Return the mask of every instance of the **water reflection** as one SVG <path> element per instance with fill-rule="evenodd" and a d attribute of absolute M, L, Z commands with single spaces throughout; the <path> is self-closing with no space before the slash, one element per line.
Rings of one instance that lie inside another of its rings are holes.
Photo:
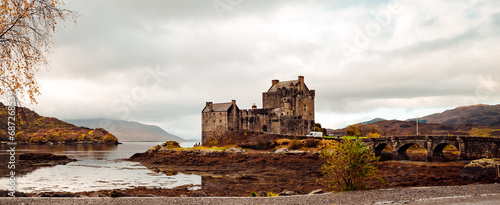
<path fill-rule="evenodd" d="M 136 153 L 145 151 L 149 148 L 162 142 L 124 142 L 123 144 L 117 145 L 91 144 L 63 145 L 16 145 L 16 151 L 17 159 L 20 153 L 42 152 L 68 156 L 79 161 L 75 162 L 71 162 L 66 165 L 59 165 L 52 167 L 45 167 L 39 168 L 25 175 L 17 175 L 18 191 L 26 192 L 61 191 L 71 192 L 129 188 L 139 186 L 143 186 L 163 188 L 172 188 L 178 186 L 191 184 L 195 186 L 201 185 L 201 177 L 197 175 L 189 175 L 177 172 L 172 170 L 152 171 L 143 166 L 139 163 L 122 160 L 131 156 Z M 0 160 L 3 164 L 9 161 L 9 156 L 7 152 L 0 152 Z M 0 183 L 4 188 L 8 183 L 8 177 L 1 177 Z M 6 166 L 1 166 L 0 171 L 5 174 L 9 171 Z M 9 146 L 1 145 L 0 149 L 7 150 Z"/>

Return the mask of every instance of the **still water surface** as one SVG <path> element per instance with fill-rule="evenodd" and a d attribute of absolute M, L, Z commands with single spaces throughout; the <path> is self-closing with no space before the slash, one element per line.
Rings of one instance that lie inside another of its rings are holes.
<path fill-rule="evenodd" d="M 151 171 L 139 163 L 124 160 L 136 153 L 143 152 L 153 146 L 163 142 L 123 142 L 123 144 L 117 145 L 56 145 L 16 145 L 16 153 L 39 152 L 51 153 L 59 155 L 65 155 L 78 161 L 52 167 L 43 167 L 36 170 L 25 175 L 16 176 L 18 186 L 16 191 L 25 192 L 62 191 L 67 192 L 92 191 L 107 189 L 118 189 L 135 187 L 140 186 L 152 187 L 171 188 L 178 186 L 191 184 L 195 189 L 201 185 L 201 177 L 197 175 L 188 175 L 180 173 L 173 176 L 167 176 L 164 174 Z M 7 172 L 8 152 L 0 152 L 0 164 L 4 165 L 0 169 L 3 174 Z M 6 189 L 9 182 L 7 176 L 0 178 L 0 189 Z M 195 142 L 181 142 L 181 147 L 192 147 Z M 0 145 L 0 150 L 8 150 L 6 145 Z"/>

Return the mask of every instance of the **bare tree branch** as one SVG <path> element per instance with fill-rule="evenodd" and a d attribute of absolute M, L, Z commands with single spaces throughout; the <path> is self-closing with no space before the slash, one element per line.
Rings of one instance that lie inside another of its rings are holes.
<path fill-rule="evenodd" d="M 4 94 L 9 86 L 17 92 L 20 97 L 27 95 L 32 103 L 36 103 L 36 97 L 40 94 L 38 85 L 36 82 L 34 74 L 43 66 L 48 65 L 47 60 L 44 54 L 51 49 L 49 47 L 52 42 L 50 39 L 52 33 L 56 31 L 56 22 L 63 21 L 68 17 L 73 19 L 77 16 L 74 12 L 61 8 L 63 4 L 62 0 L 5 0 L 0 3 L 0 70 L 0 78 L 2 78 L 0 89 L 0 94 Z M 5 83 L 10 81 L 9 85 Z"/>

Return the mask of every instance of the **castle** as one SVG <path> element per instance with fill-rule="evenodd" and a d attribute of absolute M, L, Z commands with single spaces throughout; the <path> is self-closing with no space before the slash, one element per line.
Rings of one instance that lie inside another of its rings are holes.
<path fill-rule="evenodd" d="M 222 134 L 240 131 L 247 131 L 271 134 L 298 136 L 303 136 L 314 130 L 314 104 L 315 90 L 309 90 L 305 83 L 303 76 L 298 76 L 298 80 L 285 81 L 281 82 L 278 80 L 272 80 L 272 84 L 268 91 L 263 93 L 263 108 L 260 109 L 254 104 L 251 109 L 239 109 L 235 100 L 227 103 L 218 103 L 206 102 L 206 105 L 202 111 L 202 143 L 206 144 L 211 137 L 224 136 Z"/>

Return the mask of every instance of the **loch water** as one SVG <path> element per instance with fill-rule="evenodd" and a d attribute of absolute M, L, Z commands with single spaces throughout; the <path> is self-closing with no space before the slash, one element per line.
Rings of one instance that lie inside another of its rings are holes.
<path fill-rule="evenodd" d="M 92 144 L 60 145 L 16 145 L 16 155 L 23 153 L 50 153 L 58 155 L 64 155 L 77 160 L 64 165 L 58 165 L 50 167 L 42 167 L 28 173 L 16 175 L 17 189 L 16 191 L 29 193 L 44 192 L 69 192 L 92 191 L 115 189 L 124 189 L 142 186 L 144 187 L 171 188 L 184 185 L 192 185 L 192 189 L 198 189 L 201 185 L 201 176 L 179 173 L 172 176 L 168 176 L 162 173 L 156 173 L 148 169 L 137 162 L 133 162 L 125 160 L 136 153 L 144 152 L 151 147 L 163 142 L 123 142 L 122 144 L 116 145 Z M 3 143 L 0 147 L 0 160 L 1 164 L 0 171 L 2 174 L 10 172 L 7 166 L 9 159 L 8 146 Z M 0 190 L 6 190 L 10 181 L 8 177 L 0 177 Z M 180 142 L 181 147 L 192 147 L 196 142 Z"/>

